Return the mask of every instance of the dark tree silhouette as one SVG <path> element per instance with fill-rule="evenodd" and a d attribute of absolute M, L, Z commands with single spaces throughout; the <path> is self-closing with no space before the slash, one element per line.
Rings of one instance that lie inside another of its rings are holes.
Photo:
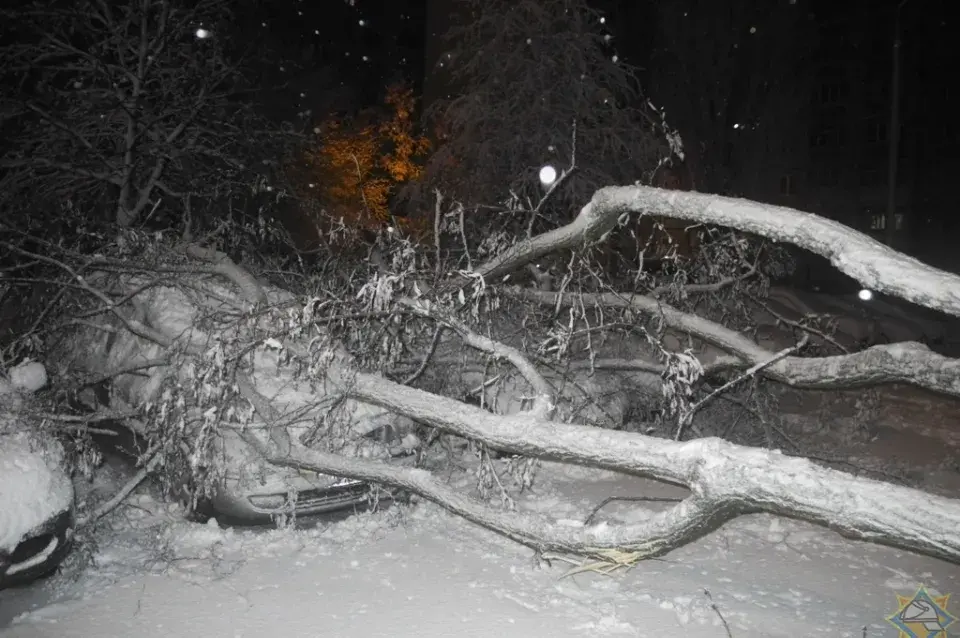
<path fill-rule="evenodd" d="M 232 18 L 229 3 L 223 0 L 188 2 L 161 0 L 69 3 L 46 0 L 2 13 L 4 23 L 17 26 L 17 38 L 7 37 L 0 48 L 0 66 L 9 89 L 0 103 L 4 138 L 1 160 L 4 208 L 57 211 L 61 206 L 129 226 L 148 217 L 181 213 L 186 197 L 213 198 L 249 188 L 252 160 L 285 140 L 254 114 L 243 95 L 249 89 L 237 60 L 244 43 L 230 39 Z M 160 208 L 163 199 L 176 205 Z"/>
<path fill-rule="evenodd" d="M 650 94 L 664 107 L 672 125 L 680 131 L 685 142 L 687 159 L 699 190 L 717 193 L 749 192 L 751 177 L 764 158 L 764 145 L 770 141 L 776 143 L 775 153 L 781 154 L 780 139 L 794 130 L 798 114 L 808 105 L 813 68 L 810 55 L 816 46 L 817 37 L 807 0 L 735 0 L 721 4 L 696 0 L 683 0 L 655 4 L 656 34 L 650 66 Z"/>
<path fill-rule="evenodd" d="M 634 68 L 616 60 L 614 50 L 602 30 L 600 15 L 583 0 L 566 0 L 556 3 L 498 0 L 457 0 L 432 6 L 454 24 L 444 36 L 444 50 L 434 53 L 435 67 L 428 70 L 428 93 L 434 101 L 427 111 L 441 145 L 427 167 L 427 185 L 441 187 L 445 194 L 469 204 L 490 204 L 512 192 L 521 201 L 539 198 L 538 170 L 545 164 L 552 164 L 559 174 L 574 168 L 552 196 L 553 209 L 563 211 L 552 223 L 568 221 L 578 205 L 601 184 L 648 181 L 659 160 L 668 154 L 663 138 L 656 130 L 659 120 L 640 110 L 644 102 Z M 427 23 L 441 29 L 444 21 L 435 17 Z"/>

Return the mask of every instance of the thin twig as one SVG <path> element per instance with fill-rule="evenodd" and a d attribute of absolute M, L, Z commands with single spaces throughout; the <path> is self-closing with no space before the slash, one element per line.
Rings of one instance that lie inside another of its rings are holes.
<path fill-rule="evenodd" d="M 139 416 L 139 411 L 133 410 L 125 411 L 105 411 L 97 412 L 85 415 L 74 415 L 42 412 L 30 413 L 35 417 L 59 422 L 80 424 L 87 423 L 94 423 L 106 421 L 117 421 L 128 418 Z"/>
<path fill-rule="evenodd" d="M 826 341 L 837 348 L 845 354 L 849 354 L 849 350 L 829 335 L 822 331 L 811 326 L 806 325 L 801 322 L 792 320 L 785 317 L 771 308 L 770 305 L 754 295 L 747 293 L 748 296 L 770 314 L 778 321 L 797 329 L 815 335 Z"/>
<path fill-rule="evenodd" d="M 553 182 L 538 203 L 530 212 L 527 224 L 526 236 L 529 240 L 533 235 L 533 227 L 536 219 L 539 213 L 549 198 L 569 176 L 573 173 L 576 168 L 576 151 L 577 129 L 577 122 L 575 118 L 572 123 L 572 139 L 571 162 L 568 168 L 562 172 L 560 176 Z"/>
<path fill-rule="evenodd" d="M 159 453 L 159 446 L 153 446 L 145 456 L 147 462 L 136 475 L 129 480 L 112 498 L 102 504 L 90 514 L 78 522 L 77 527 L 82 528 L 94 523 L 117 507 L 145 480 L 158 464 L 163 457 Z"/>
<path fill-rule="evenodd" d="M 722 392 L 739 383 L 754 376 L 759 371 L 785 358 L 805 346 L 810 336 L 805 334 L 799 343 L 782 350 L 765 360 L 757 363 L 749 368 L 740 375 L 716 389 L 692 406 L 680 420 L 674 440 L 679 441 L 686 426 L 689 425 L 696 413 L 709 401 Z"/>
<path fill-rule="evenodd" d="M 102 291 L 90 285 L 82 275 L 65 263 L 49 256 L 37 254 L 23 249 L 7 242 L 0 242 L 0 244 L 22 255 L 40 260 L 54 265 L 68 273 L 85 290 L 100 300 L 105 305 L 106 310 L 114 314 L 125 326 L 131 332 L 137 336 L 153 342 L 164 347 L 169 347 L 173 344 L 173 340 L 134 319 L 128 317 L 117 308 L 112 300 Z"/>
<path fill-rule="evenodd" d="M 733 638 L 731 630 L 727 622 L 721 613 L 716 603 L 714 602 L 710 593 L 708 590 L 704 589 L 704 593 L 707 598 L 710 602 L 710 606 L 717 615 L 721 621 L 727 634 L 728 638 Z"/>
<path fill-rule="evenodd" d="M 718 281 L 712 283 L 696 284 L 687 284 L 679 287 L 686 294 L 709 292 L 715 292 L 741 281 L 745 280 L 753 276 L 757 273 L 756 267 L 752 265 L 747 271 L 736 276 L 726 277 Z M 652 289 L 649 294 L 654 297 L 658 297 L 674 288 L 673 284 L 665 284 Z"/>
<path fill-rule="evenodd" d="M 442 261 L 441 256 L 441 239 L 440 234 L 443 196 L 439 189 L 435 189 L 436 199 L 434 221 L 434 239 L 436 255 L 435 273 L 436 279 L 439 283 L 440 278 Z"/>
<path fill-rule="evenodd" d="M 465 232 L 465 209 L 461 202 L 459 205 L 458 203 L 459 215 L 459 229 L 467 263 L 467 270 L 472 271 L 473 269 L 471 256 Z"/>
<path fill-rule="evenodd" d="M 404 385 L 409 385 L 419 378 L 425 370 L 430 361 L 433 356 L 440 341 L 444 326 L 438 324 L 432 338 L 430 346 L 421 363 L 415 372 L 401 382 Z"/>
<path fill-rule="evenodd" d="M 370 220 L 372 220 L 373 216 L 368 204 L 363 187 L 363 177 L 360 165 L 358 159 L 355 154 L 351 154 L 356 166 L 358 177 L 358 187 L 364 207 Z"/>

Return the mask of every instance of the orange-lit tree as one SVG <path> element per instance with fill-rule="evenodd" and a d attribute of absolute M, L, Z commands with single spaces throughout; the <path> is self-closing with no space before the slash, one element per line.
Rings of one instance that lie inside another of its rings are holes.
<path fill-rule="evenodd" d="M 305 173 L 300 176 L 298 189 L 301 195 L 317 202 L 324 216 L 335 223 L 341 221 L 350 229 L 378 229 L 389 223 L 413 230 L 408 220 L 395 217 L 390 208 L 391 195 L 398 186 L 421 177 L 422 162 L 430 146 L 426 138 L 417 134 L 414 120 L 415 100 L 412 90 L 401 85 L 394 85 L 387 89 L 384 108 L 365 111 L 352 118 L 330 119 L 316 128 L 320 144 L 304 153 Z"/>

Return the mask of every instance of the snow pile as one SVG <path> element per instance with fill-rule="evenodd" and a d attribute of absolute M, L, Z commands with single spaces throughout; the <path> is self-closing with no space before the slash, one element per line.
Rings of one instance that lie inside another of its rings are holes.
<path fill-rule="evenodd" d="M 11 552 L 29 532 L 71 507 L 74 495 L 73 486 L 65 470 L 63 450 L 56 441 L 41 438 L 38 434 L 20 429 L 16 415 L 28 393 L 36 391 L 46 383 L 46 372 L 41 364 L 29 362 L 11 369 L 7 379 L 0 378 L 0 552 Z"/>
<path fill-rule="evenodd" d="M 0 380 L 0 395 L 4 394 L 5 385 L 11 390 L 17 390 L 27 393 L 32 393 L 37 391 L 46 385 L 47 381 L 46 371 L 43 365 L 37 362 L 27 361 L 11 369 L 8 374 L 9 378 L 9 383 Z"/>

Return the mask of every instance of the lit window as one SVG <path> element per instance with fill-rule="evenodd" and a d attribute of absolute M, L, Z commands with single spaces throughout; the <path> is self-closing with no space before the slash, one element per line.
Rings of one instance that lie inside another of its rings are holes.
<path fill-rule="evenodd" d="M 780 190 L 781 194 L 788 195 L 795 195 L 795 186 L 794 181 L 790 175 L 783 175 L 780 180 Z"/>

